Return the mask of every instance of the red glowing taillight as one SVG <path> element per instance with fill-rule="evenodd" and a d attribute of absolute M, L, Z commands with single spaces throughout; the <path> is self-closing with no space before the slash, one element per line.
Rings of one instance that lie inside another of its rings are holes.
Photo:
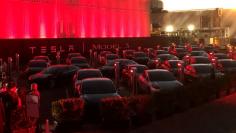
<path fill-rule="evenodd" d="M 177 65 L 178 67 L 182 67 L 182 63 L 178 62 Z"/>
<path fill-rule="evenodd" d="M 134 73 L 134 70 L 132 69 L 129 71 L 132 73 Z"/>
<path fill-rule="evenodd" d="M 196 74 L 196 70 L 191 66 L 187 66 L 186 69 L 188 74 L 191 74 L 189 75 L 195 76 Z"/>
<path fill-rule="evenodd" d="M 154 64 L 155 62 L 156 64 L 159 63 L 159 60 L 155 59 L 157 60 L 154 60 Z"/>
<path fill-rule="evenodd" d="M 217 61 L 215 60 L 217 59 L 213 58 L 210 60 L 214 63 Z"/>

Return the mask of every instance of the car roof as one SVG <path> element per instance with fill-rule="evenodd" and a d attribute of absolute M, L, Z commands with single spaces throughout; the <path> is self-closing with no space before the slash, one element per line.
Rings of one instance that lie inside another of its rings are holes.
<path fill-rule="evenodd" d="M 230 59 L 218 59 L 218 62 L 225 61 L 234 61 L 236 60 Z"/>
<path fill-rule="evenodd" d="M 149 70 L 144 70 L 149 73 L 152 72 L 170 72 L 168 70 L 164 69 L 153 69 Z"/>
<path fill-rule="evenodd" d="M 113 83 L 111 79 L 107 78 L 85 78 L 87 79 L 83 79 L 82 82 L 84 83 L 97 82 L 112 82 Z"/>
<path fill-rule="evenodd" d="M 197 59 L 203 58 L 207 58 L 208 60 L 208 57 L 204 56 L 192 56 L 189 58 L 199 58 Z"/>
<path fill-rule="evenodd" d="M 126 66 L 131 67 L 135 67 L 139 66 L 148 67 L 146 65 L 138 64 L 130 64 Z"/>
<path fill-rule="evenodd" d="M 87 58 L 83 56 L 75 56 L 77 57 L 72 57 L 71 60 L 80 59 L 87 60 Z"/>
<path fill-rule="evenodd" d="M 85 69 L 81 69 L 77 71 L 80 72 L 86 72 L 90 71 L 90 72 L 94 71 L 95 72 L 100 72 L 100 70 L 99 69 L 91 68 L 87 68 Z"/>
<path fill-rule="evenodd" d="M 199 66 L 211 66 L 212 68 L 212 64 L 190 64 L 190 66 L 194 66 L 192 67 Z"/>
<path fill-rule="evenodd" d="M 35 59 L 31 60 L 30 59 L 29 63 L 47 63 L 47 61 L 45 60 L 33 60 Z"/>

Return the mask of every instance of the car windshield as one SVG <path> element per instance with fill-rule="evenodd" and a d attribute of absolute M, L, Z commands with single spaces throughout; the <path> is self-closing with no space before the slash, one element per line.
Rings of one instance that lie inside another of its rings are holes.
<path fill-rule="evenodd" d="M 135 57 L 146 57 L 146 54 L 142 52 L 138 53 L 135 53 Z"/>
<path fill-rule="evenodd" d="M 82 83 L 82 93 L 85 94 L 101 94 L 116 93 L 116 90 L 112 82 L 108 81 L 96 81 L 92 82 L 92 81 L 90 82 L 86 82 Z"/>
<path fill-rule="evenodd" d="M 176 51 L 179 53 L 186 52 L 186 50 L 182 48 L 176 48 Z"/>
<path fill-rule="evenodd" d="M 87 60 L 85 59 L 73 59 L 72 57 L 71 62 L 73 64 L 78 64 L 87 63 Z"/>
<path fill-rule="evenodd" d="M 198 63 L 201 64 L 199 63 L 207 64 L 211 63 L 209 59 L 207 58 L 194 58 L 193 61 L 194 59 L 194 63 Z"/>
<path fill-rule="evenodd" d="M 229 57 L 225 54 L 216 54 L 215 56 L 219 59 L 229 59 Z"/>
<path fill-rule="evenodd" d="M 48 61 L 48 58 L 43 56 L 37 56 L 33 59 L 36 60 L 43 60 Z"/>
<path fill-rule="evenodd" d="M 192 53 L 191 51 L 191 56 L 201 56 L 206 52 L 202 51 L 193 51 Z"/>
<path fill-rule="evenodd" d="M 160 50 L 159 51 L 158 49 L 157 54 L 168 54 L 168 51 Z"/>
<path fill-rule="evenodd" d="M 43 67 L 41 68 L 47 67 L 47 63 L 45 62 L 30 62 L 29 67 Z"/>
<path fill-rule="evenodd" d="M 97 78 L 102 77 L 101 73 L 98 71 L 82 71 L 78 72 L 78 78 L 76 79 L 81 80 L 87 78 Z"/>
<path fill-rule="evenodd" d="M 159 58 L 162 60 L 169 60 L 174 58 L 176 57 L 171 55 L 167 54 L 169 55 L 158 55 L 158 59 Z"/>
<path fill-rule="evenodd" d="M 125 53 L 128 54 L 133 54 L 134 50 L 126 50 Z"/>
<path fill-rule="evenodd" d="M 118 58 L 117 55 L 107 55 L 107 59 L 109 60 L 113 60 Z"/>
<path fill-rule="evenodd" d="M 221 61 L 223 62 L 219 62 L 224 66 L 222 67 L 230 68 L 235 67 L 236 69 L 236 61 Z"/>
<path fill-rule="evenodd" d="M 67 56 L 70 58 L 78 56 L 82 56 L 81 55 L 80 53 L 71 53 Z"/>
<path fill-rule="evenodd" d="M 194 66 L 195 69 L 197 73 L 202 73 L 202 74 L 206 73 L 210 73 L 214 70 L 213 69 L 212 67 L 207 65 L 208 66 Z"/>
<path fill-rule="evenodd" d="M 172 73 L 167 71 L 157 71 L 159 72 L 153 71 L 155 72 L 150 72 L 148 73 L 149 75 L 150 82 L 151 80 L 152 82 L 155 81 L 172 81 L 176 80 Z"/>

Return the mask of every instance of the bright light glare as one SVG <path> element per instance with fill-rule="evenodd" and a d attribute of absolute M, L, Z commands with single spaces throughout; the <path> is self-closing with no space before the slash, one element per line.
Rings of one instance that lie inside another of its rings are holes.
<path fill-rule="evenodd" d="M 236 9 L 236 0 L 163 0 L 164 9 L 167 10 L 171 11 L 182 10 L 202 9 L 217 8 L 234 9 Z"/>
<path fill-rule="evenodd" d="M 165 31 L 168 32 L 173 32 L 174 31 L 174 27 L 172 25 L 168 25 L 167 27 L 166 25 Z"/>
<path fill-rule="evenodd" d="M 187 27 L 189 31 L 193 31 L 195 28 L 195 26 L 191 24 L 189 25 L 187 26 L 189 27 Z"/>

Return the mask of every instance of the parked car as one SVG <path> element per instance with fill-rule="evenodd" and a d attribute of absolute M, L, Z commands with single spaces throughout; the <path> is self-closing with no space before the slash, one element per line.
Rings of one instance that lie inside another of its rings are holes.
<path fill-rule="evenodd" d="M 102 100 L 100 99 L 111 97 L 120 97 L 120 96 L 117 92 L 115 87 L 112 81 L 113 80 L 111 80 L 107 78 L 89 78 L 81 81 L 81 84 L 77 87 L 78 91 L 81 98 L 85 100 L 86 104 L 97 104 Z"/>
<path fill-rule="evenodd" d="M 156 50 L 156 55 L 165 54 L 169 54 L 168 51 L 164 50 Z"/>
<path fill-rule="evenodd" d="M 175 77 L 178 77 L 180 75 L 180 71 L 182 70 L 184 66 L 184 62 L 181 60 L 167 60 L 165 61 L 159 65 L 159 68 L 168 70 L 169 71 L 173 73 Z"/>
<path fill-rule="evenodd" d="M 90 66 L 87 60 L 88 59 L 82 56 L 78 56 L 76 57 L 72 57 L 71 60 L 70 60 L 68 65 L 74 65 L 80 68 L 89 68 Z"/>
<path fill-rule="evenodd" d="M 47 68 L 46 68 L 40 72 L 30 76 L 28 79 L 29 79 L 29 83 L 36 83 L 40 86 L 38 87 L 53 88 L 59 86 L 65 86 L 69 87 L 70 84 L 72 87 L 72 80 L 74 75 L 77 71 L 79 68 L 75 66 L 71 65 L 53 65 Z"/>
<path fill-rule="evenodd" d="M 101 51 L 98 56 L 98 59 L 99 63 L 103 65 L 104 63 L 105 65 L 105 58 L 106 54 L 112 54 L 112 52 L 110 51 Z"/>
<path fill-rule="evenodd" d="M 176 48 L 176 56 L 181 59 L 186 55 L 188 54 L 187 50 L 183 48 Z"/>
<path fill-rule="evenodd" d="M 161 54 L 156 57 L 158 58 L 160 62 L 162 62 L 166 60 L 178 60 L 179 58 L 174 55 L 170 54 Z"/>
<path fill-rule="evenodd" d="M 208 57 L 208 53 L 202 50 L 198 51 L 192 51 L 189 56 L 203 56 Z"/>
<path fill-rule="evenodd" d="M 125 66 L 133 64 L 138 64 L 138 63 L 132 60 L 126 59 L 117 59 L 113 62 L 116 63 L 114 62 L 119 62 L 120 66 L 120 70 L 123 71 L 121 70 L 125 68 Z"/>
<path fill-rule="evenodd" d="M 138 84 L 141 91 L 142 92 L 150 93 L 161 92 L 169 92 L 177 90 L 184 86 L 183 85 L 183 84 L 177 80 L 176 79 L 172 73 L 167 70 L 161 69 L 155 69 L 151 70 L 145 70 L 143 74 L 141 75 L 140 76 L 138 80 Z"/>
<path fill-rule="evenodd" d="M 138 78 L 140 74 L 141 74 L 145 71 L 143 70 L 147 70 L 149 68 L 145 65 L 138 64 L 135 64 L 131 65 L 127 65 L 122 71 L 122 77 L 123 81 L 124 81 L 128 82 L 131 78 L 133 72 L 132 69 L 135 68 L 136 70 L 136 78 Z"/>
<path fill-rule="evenodd" d="M 47 61 L 43 60 L 30 60 L 25 71 L 24 70 L 24 75 L 27 77 L 33 74 L 37 73 L 50 66 L 50 65 Z"/>
<path fill-rule="evenodd" d="M 91 69 L 81 69 L 77 71 L 73 78 L 74 84 L 74 89 L 76 89 L 78 85 L 80 85 L 82 80 L 88 78 L 102 78 L 103 76 L 100 70 L 99 69 L 95 69 L 89 68 Z"/>
<path fill-rule="evenodd" d="M 120 57 L 116 54 L 106 54 L 105 57 L 104 64 L 108 63 L 109 62 L 114 61 L 114 60 L 119 58 Z"/>
<path fill-rule="evenodd" d="M 134 58 L 133 57 L 133 53 L 134 55 L 135 50 L 134 50 L 128 49 L 130 50 L 123 50 L 123 58 L 130 59 Z"/>
<path fill-rule="evenodd" d="M 66 64 L 70 64 L 69 63 L 72 57 L 82 56 L 81 55 L 80 53 L 69 53 L 66 59 Z"/>
<path fill-rule="evenodd" d="M 114 62 L 116 61 L 111 61 L 107 63 L 103 66 L 102 66 L 99 68 L 102 73 L 104 77 L 113 78 L 114 76 Z"/>
<path fill-rule="evenodd" d="M 133 60 L 138 63 L 140 64 L 147 65 L 148 61 L 149 61 L 149 57 L 143 52 L 134 52 L 134 54 L 132 60 Z"/>
<path fill-rule="evenodd" d="M 217 61 L 216 68 L 222 72 L 225 73 L 231 74 L 236 72 L 236 60 L 228 59 L 218 59 Z"/>
<path fill-rule="evenodd" d="M 184 70 L 184 73 L 185 81 L 190 82 L 191 82 L 195 80 L 204 79 L 208 78 L 211 79 L 218 78 L 222 77 L 224 74 L 219 71 L 215 69 L 214 68 L 212 64 L 190 64 L 192 65 L 187 65 Z"/>
<path fill-rule="evenodd" d="M 230 59 L 230 58 L 227 54 L 223 53 L 215 53 L 214 56 L 215 59 Z"/>
<path fill-rule="evenodd" d="M 189 59 L 189 64 L 211 64 L 211 60 L 208 59 L 210 58 L 203 56 L 191 56 Z"/>
<path fill-rule="evenodd" d="M 33 60 L 45 60 L 50 66 L 51 62 L 51 61 L 48 56 L 44 56 L 40 55 L 42 56 L 34 56 Z"/>

